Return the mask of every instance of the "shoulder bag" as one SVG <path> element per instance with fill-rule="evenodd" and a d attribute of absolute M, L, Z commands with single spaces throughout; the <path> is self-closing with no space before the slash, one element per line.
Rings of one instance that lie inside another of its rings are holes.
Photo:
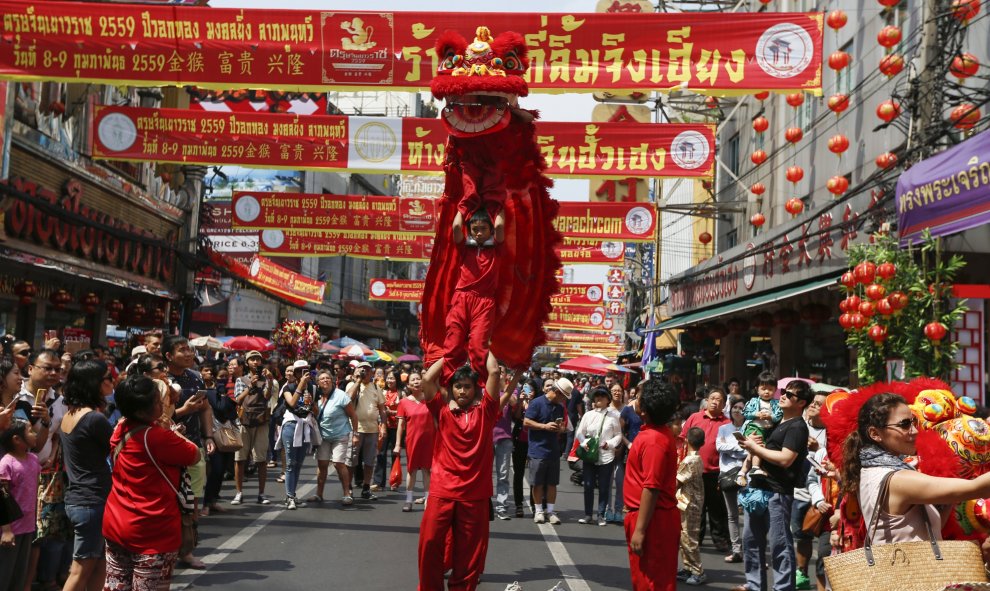
<path fill-rule="evenodd" d="M 600 455 L 600 439 L 603 429 L 605 420 L 607 419 L 607 412 L 602 415 L 601 423 L 597 435 L 586 440 L 587 447 L 579 445 L 576 450 L 576 454 L 582 461 L 590 464 L 594 464 L 598 462 Z"/>
<path fill-rule="evenodd" d="M 218 452 L 223 453 L 229 453 L 238 451 L 243 448 L 243 442 L 239 430 L 229 421 L 219 422 L 215 416 L 213 420 L 214 425 L 213 438 Z"/>
<path fill-rule="evenodd" d="M 12 523 L 23 517 L 23 512 L 9 489 L 9 484 L 5 481 L 0 483 L 0 525 L 7 525 Z"/>
<path fill-rule="evenodd" d="M 824 558 L 827 577 L 832 591 L 939 591 L 949 584 L 963 582 L 987 582 L 980 547 L 973 541 L 937 541 L 926 509 L 922 511 L 929 541 L 890 543 L 873 547 L 871 540 L 876 531 L 880 513 L 887 504 L 889 496 L 889 481 L 894 472 L 886 474 L 881 483 L 877 501 L 863 548 Z"/>
<path fill-rule="evenodd" d="M 178 556 L 184 556 L 191 552 L 198 544 L 198 527 L 193 514 L 195 510 L 195 497 L 192 491 L 190 474 L 185 468 L 180 471 L 179 487 L 174 486 L 157 462 L 151 453 L 147 438 L 150 429 L 146 429 L 143 437 L 146 453 L 153 464 L 175 494 L 180 511 L 181 535 L 181 543 Z"/>

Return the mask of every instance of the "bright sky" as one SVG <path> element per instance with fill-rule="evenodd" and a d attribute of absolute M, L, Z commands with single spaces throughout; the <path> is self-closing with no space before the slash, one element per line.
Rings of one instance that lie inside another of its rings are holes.
<path fill-rule="evenodd" d="M 500 13 L 533 12 L 533 6 L 538 5 L 548 12 L 594 12 L 596 0 L 555 0 L 551 2 L 535 2 L 531 0 L 499 0 L 496 4 L 478 3 L 453 3 L 448 0 L 419 0 L 415 2 L 390 0 L 362 0 L 351 4 L 324 0 L 229 0 L 210 0 L 210 6 L 218 8 L 273 9 L 311 10 L 398 11 L 437 12 L 455 10 L 459 12 L 492 12 L 492 7 L 497 7 Z M 543 120 L 589 122 L 594 101 L 590 94 L 532 94 L 528 97 L 520 100 L 520 105 L 525 108 L 539 110 Z M 588 201 L 588 180 L 557 179 L 550 195 L 560 201 Z M 605 267 L 582 265 L 576 267 L 575 282 L 597 282 L 604 279 Z"/>

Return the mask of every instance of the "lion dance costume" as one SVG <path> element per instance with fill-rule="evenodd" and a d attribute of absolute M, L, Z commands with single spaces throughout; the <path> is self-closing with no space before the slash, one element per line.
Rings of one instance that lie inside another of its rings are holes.
<path fill-rule="evenodd" d="M 857 429 L 858 412 L 867 399 L 876 394 L 888 392 L 903 396 L 919 423 L 919 432 L 916 439 L 918 471 L 929 475 L 943 477 L 973 478 L 990 470 L 990 426 L 984 419 L 974 416 L 976 405 L 972 398 L 955 396 L 945 382 L 929 378 L 917 378 L 908 382 L 877 383 L 861 389 L 854 393 L 838 392 L 829 395 L 821 414 L 827 430 L 828 456 L 837 467 L 841 466 L 843 441 Z M 943 538 L 983 540 L 990 532 L 990 499 L 974 499 L 958 504 L 942 531 Z M 839 535 L 843 552 L 863 546 L 865 527 L 857 499 L 846 496 L 839 504 Z"/>
<path fill-rule="evenodd" d="M 470 44 L 459 34 L 447 30 L 435 45 L 441 63 L 430 88 L 435 97 L 446 101 L 441 117 L 450 135 L 446 147 L 444 194 L 440 205 L 438 225 L 422 301 L 420 338 L 426 364 L 443 357 L 445 361 L 440 383 L 446 387 L 454 370 L 469 359 L 482 384 L 487 377 L 485 363 L 490 347 L 495 356 L 510 367 L 519 368 L 529 365 L 534 348 L 546 342 L 542 325 L 550 313 L 550 298 L 557 289 L 555 274 L 561 264 L 554 248 L 562 239 L 552 224 L 559 206 L 547 193 L 553 182 L 543 175 L 546 165 L 535 140 L 536 112 L 520 109 L 516 101 L 529 93 L 523 76 L 529 65 L 524 37 L 511 31 L 492 37 L 487 27 L 479 27 L 474 42 Z M 458 210 L 466 221 L 480 209 L 493 221 L 499 213 L 505 218 L 504 242 L 498 246 L 493 277 L 478 291 L 463 288 L 465 250 L 454 244 L 452 224 Z"/>

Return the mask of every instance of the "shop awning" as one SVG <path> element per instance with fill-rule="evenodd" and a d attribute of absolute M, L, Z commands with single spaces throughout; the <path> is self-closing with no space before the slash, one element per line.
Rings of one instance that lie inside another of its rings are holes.
<path fill-rule="evenodd" d="M 791 297 L 810 292 L 836 283 L 836 276 L 791 287 L 767 292 L 747 298 L 740 299 L 718 306 L 674 317 L 658 324 L 647 332 L 653 332 L 678 328 L 694 324 L 699 322 L 712 320 L 719 317 L 787 299 Z"/>

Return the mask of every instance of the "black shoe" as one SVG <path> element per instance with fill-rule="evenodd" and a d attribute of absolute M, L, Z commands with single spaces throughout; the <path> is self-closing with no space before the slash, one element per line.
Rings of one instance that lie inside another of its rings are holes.
<path fill-rule="evenodd" d="M 690 577 L 692 573 L 686 569 L 682 569 L 677 572 L 676 577 L 678 581 L 684 582 Z"/>
<path fill-rule="evenodd" d="M 368 489 L 369 488 L 364 488 L 361 493 L 361 498 L 367 500 L 376 500 L 379 498 Z"/>
<path fill-rule="evenodd" d="M 738 563 L 742 562 L 742 555 L 737 553 L 733 553 L 725 556 L 724 561 L 727 563 Z"/>

